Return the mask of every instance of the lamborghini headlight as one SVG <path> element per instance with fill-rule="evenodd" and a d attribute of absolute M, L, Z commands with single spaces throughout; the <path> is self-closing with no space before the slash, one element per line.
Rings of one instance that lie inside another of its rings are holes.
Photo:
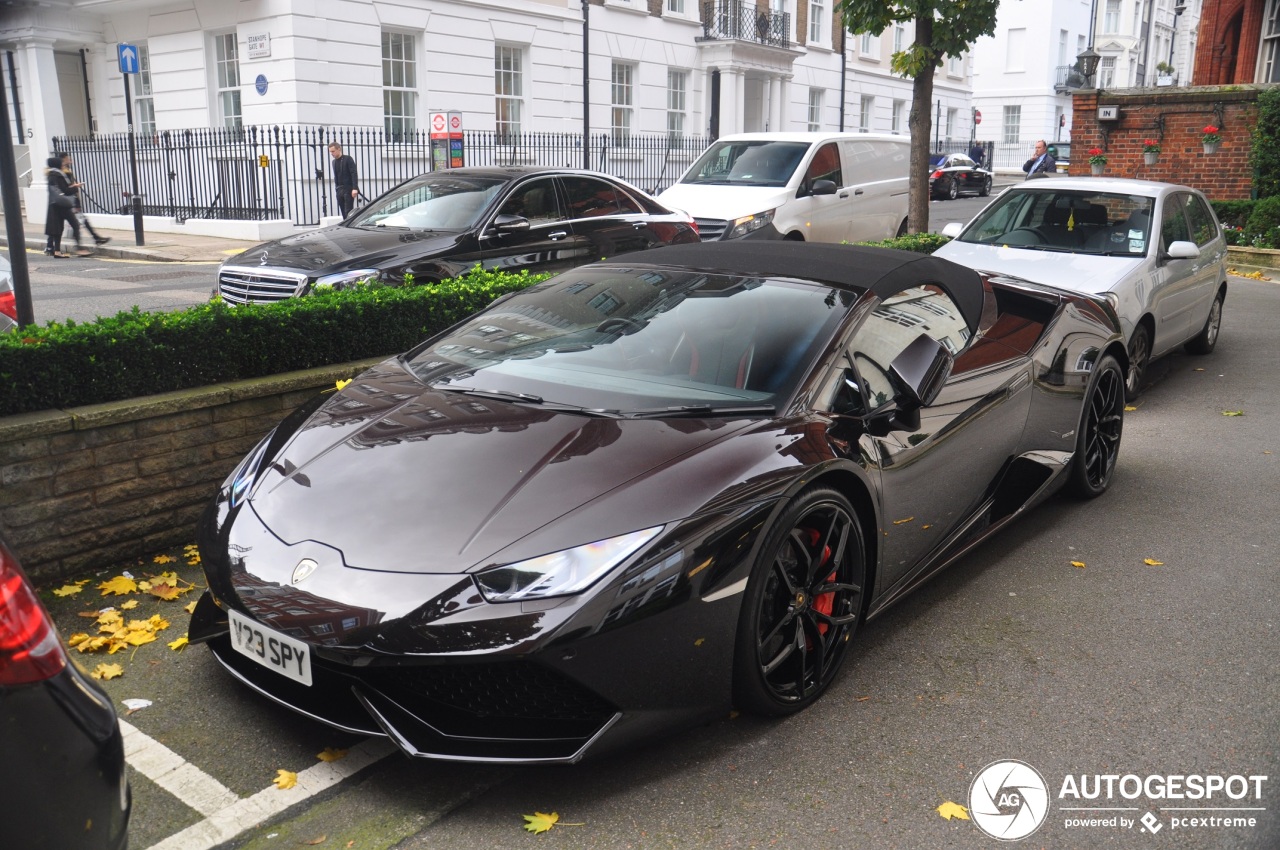
<path fill-rule="evenodd" d="M 229 479 L 229 493 L 230 505 L 233 509 L 246 497 L 257 479 L 260 466 L 273 431 L 262 439 L 256 447 L 249 453 L 232 474 Z"/>
<path fill-rule="evenodd" d="M 486 601 L 507 602 L 576 594 L 584 590 L 657 536 L 663 527 L 659 526 L 509 564 L 486 569 L 473 576 Z"/>

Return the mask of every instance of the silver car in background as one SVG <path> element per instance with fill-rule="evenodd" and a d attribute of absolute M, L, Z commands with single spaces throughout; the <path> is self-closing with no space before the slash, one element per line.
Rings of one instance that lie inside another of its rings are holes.
<path fill-rule="evenodd" d="M 1118 312 L 1131 361 L 1125 387 L 1130 398 L 1139 391 L 1150 360 L 1183 345 L 1192 353 L 1209 354 L 1217 344 L 1226 292 L 1226 245 L 1215 215 L 1203 193 L 1186 186 L 1127 179 L 1066 177 L 1031 180 L 1006 190 L 966 225 L 951 223 L 942 232 L 954 239 L 934 253 L 976 270 L 1000 272 L 1080 292 L 1106 296 Z"/>

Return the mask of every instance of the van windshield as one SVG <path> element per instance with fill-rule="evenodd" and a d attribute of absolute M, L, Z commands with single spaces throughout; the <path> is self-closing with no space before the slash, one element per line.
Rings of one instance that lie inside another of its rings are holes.
<path fill-rule="evenodd" d="M 712 145 L 700 158 L 680 182 L 684 184 L 719 185 L 745 185 L 769 187 L 783 187 L 787 185 L 799 164 L 810 147 L 810 143 L 761 140 L 745 141 L 719 141 Z"/>

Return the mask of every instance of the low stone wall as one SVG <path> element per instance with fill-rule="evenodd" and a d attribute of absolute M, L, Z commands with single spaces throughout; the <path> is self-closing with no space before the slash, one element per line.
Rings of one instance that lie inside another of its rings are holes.
<path fill-rule="evenodd" d="M 0 532 L 38 585 L 90 570 L 130 562 L 163 549 L 193 541 L 196 520 L 225 477 L 266 432 L 305 400 L 379 361 L 364 361 L 111 403 L 0 418 Z"/>
<path fill-rule="evenodd" d="M 1231 246 L 1228 250 L 1228 256 L 1227 261 L 1229 266 L 1262 267 L 1280 270 L 1280 250 L 1251 248 Z"/>

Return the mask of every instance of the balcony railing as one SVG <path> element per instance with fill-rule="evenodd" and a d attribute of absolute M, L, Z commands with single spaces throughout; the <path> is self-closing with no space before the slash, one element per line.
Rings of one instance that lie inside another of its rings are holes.
<path fill-rule="evenodd" d="M 1078 63 L 1070 65 L 1058 66 L 1055 83 L 1055 92 L 1060 93 L 1085 88 L 1087 81 Z"/>
<path fill-rule="evenodd" d="M 761 10 L 753 5 L 735 0 L 713 0 L 702 4 L 702 17 L 703 35 L 699 40 L 707 41 L 732 39 L 749 41 L 772 46 L 786 48 L 790 46 L 790 14 Z"/>

